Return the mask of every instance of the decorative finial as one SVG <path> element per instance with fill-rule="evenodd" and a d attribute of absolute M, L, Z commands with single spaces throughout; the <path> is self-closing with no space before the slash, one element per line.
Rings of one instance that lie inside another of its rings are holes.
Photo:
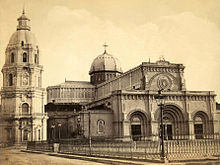
<path fill-rule="evenodd" d="M 150 56 L 149 58 L 149 64 L 150 62 Z"/>
<path fill-rule="evenodd" d="M 104 49 L 104 53 L 106 53 L 106 49 L 108 46 L 106 43 L 103 45 Z"/>
<path fill-rule="evenodd" d="M 160 61 L 165 61 L 165 59 L 163 55 L 162 54 L 159 58 Z"/>
<path fill-rule="evenodd" d="M 66 81 L 66 76 L 65 78 L 65 83 Z"/>
<path fill-rule="evenodd" d="M 25 12 L 25 4 L 23 4 L 23 8 L 22 13 L 24 16 Z"/>

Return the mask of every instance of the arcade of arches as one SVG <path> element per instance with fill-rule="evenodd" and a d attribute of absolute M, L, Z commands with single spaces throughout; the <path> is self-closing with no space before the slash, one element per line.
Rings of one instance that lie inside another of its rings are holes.
<path fill-rule="evenodd" d="M 190 138 L 200 139 L 204 138 L 207 134 L 207 136 L 214 133 L 213 124 L 213 122 L 204 111 L 199 111 L 194 115 L 193 119 L 193 123 L 194 133 L 190 135 L 189 125 L 190 123 L 188 118 L 188 114 L 184 113 L 181 109 L 173 105 L 166 105 L 163 109 L 163 118 L 164 136 L 165 140 L 182 139 L 192 139 Z M 130 134 L 133 140 L 141 140 L 152 135 L 152 131 L 153 127 L 152 128 L 150 117 L 149 117 L 144 113 L 140 111 L 135 111 L 129 116 L 130 120 Z M 161 126 L 160 123 L 160 110 L 158 109 L 155 113 L 155 118 L 157 122 L 158 127 L 158 135 Z"/>

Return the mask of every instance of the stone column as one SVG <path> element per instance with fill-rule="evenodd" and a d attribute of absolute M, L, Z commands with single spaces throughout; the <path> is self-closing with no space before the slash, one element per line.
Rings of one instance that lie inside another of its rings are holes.
<path fill-rule="evenodd" d="M 159 139 L 159 128 L 158 121 L 154 120 L 153 119 L 151 123 L 152 131 L 152 140 L 154 141 L 158 141 Z"/>
<path fill-rule="evenodd" d="M 13 134 L 15 134 L 11 136 L 14 138 L 14 142 L 16 143 L 20 143 L 21 141 L 21 137 L 22 139 L 21 134 L 21 130 L 19 128 L 19 121 L 17 120 L 15 121 L 14 122 L 14 129 Z"/>
<path fill-rule="evenodd" d="M 130 121 L 128 120 L 123 120 L 123 136 L 124 136 L 123 140 L 128 141 L 129 141 L 131 136 L 130 129 Z"/>
<path fill-rule="evenodd" d="M 194 130 L 194 122 L 192 118 L 191 114 L 189 114 L 189 132 L 190 138 L 191 140 L 195 139 Z"/>
<path fill-rule="evenodd" d="M 45 116 L 42 121 L 42 140 L 47 140 L 47 121 L 48 117 L 46 116 Z"/>

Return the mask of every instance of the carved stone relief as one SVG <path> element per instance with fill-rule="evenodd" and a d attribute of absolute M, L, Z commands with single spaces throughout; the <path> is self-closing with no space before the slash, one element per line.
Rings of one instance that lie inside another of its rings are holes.
<path fill-rule="evenodd" d="M 171 77 L 167 76 L 169 75 L 162 74 L 161 76 L 160 74 L 157 80 L 157 85 L 159 89 L 162 89 L 167 90 L 165 89 L 170 89 L 172 85 L 172 81 Z"/>
<path fill-rule="evenodd" d="M 24 73 L 22 79 L 22 84 L 23 86 L 27 86 L 29 83 L 29 77 L 28 73 Z"/>

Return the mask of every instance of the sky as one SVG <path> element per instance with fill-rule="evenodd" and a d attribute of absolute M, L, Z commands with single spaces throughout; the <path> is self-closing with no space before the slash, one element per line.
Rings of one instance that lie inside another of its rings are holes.
<path fill-rule="evenodd" d="M 26 16 L 31 19 L 31 30 L 35 35 L 37 39 L 40 51 L 41 63 L 44 67 L 43 82 L 43 87 L 60 84 L 66 80 L 83 81 L 89 81 L 89 69 L 95 57 L 103 53 L 103 45 L 105 42 L 109 45 L 107 51 L 119 59 L 124 72 L 146 61 L 156 62 L 161 56 L 172 63 L 180 63 L 185 65 L 185 77 L 187 90 L 198 91 L 214 91 L 217 95 L 217 101 L 220 102 L 220 0 L 126 0 L 21 0 L 0 0 L 0 69 L 3 65 L 5 60 L 5 50 L 11 35 L 16 31 L 17 19 L 21 14 L 24 7 L 27 15 Z M 0 86 L 2 86 L 2 73 L 0 76 Z"/>

